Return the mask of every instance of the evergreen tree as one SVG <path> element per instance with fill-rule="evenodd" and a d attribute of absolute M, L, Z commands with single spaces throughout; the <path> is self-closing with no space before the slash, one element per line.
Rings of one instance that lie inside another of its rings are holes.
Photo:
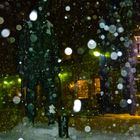
<path fill-rule="evenodd" d="M 46 98 L 45 105 L 45 113 L 49 120 L 49 123 L 54 123 L 56 115 L 57 107 L 56 105 L 58 101 L 58 87 L 60 83 L 59 82 L 58 74 L 60 71 L 58 60 L 59 58 L 59 47 L 57 43 L 55 34 L 53 29 L 53 25 L 51 23 L 47 18 L 47 14 L 48 6 L 49 1 L 41 0 L 40 0 L 35 7 L 31 12 L 30 15 L 31 15 L 33 11 L 37 19 L 35 20 L 30 19 L 26 21 L 25 21 L 22 32 L 21 31 L 19 46 L 19 69 L 20 75 L 22 79 L 22 88 L 26 87 L 26 100 L 25 98 L 26 104 L 27 115 L 29 118 L 29 120 L 33 122 L 36 112 L 36 98 L 35 87 L 39 80 L 44 90 L 44 94 Z"/>

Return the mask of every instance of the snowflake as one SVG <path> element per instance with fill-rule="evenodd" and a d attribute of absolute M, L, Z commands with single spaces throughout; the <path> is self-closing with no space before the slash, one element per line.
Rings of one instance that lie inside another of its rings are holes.
<path fill-rule="evenodd" d="M 49 112 L 53 114 L 55 114 L 56 113 L 55 108 L 55 106 L 53 104 L 49 106 Z"/>

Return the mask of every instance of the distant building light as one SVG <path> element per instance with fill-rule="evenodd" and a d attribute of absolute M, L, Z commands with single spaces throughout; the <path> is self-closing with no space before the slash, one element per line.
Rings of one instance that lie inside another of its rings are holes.
<path fill-rule="evenodd" d="M 77 98 L 74 102 L 73 111 L 75 112 L 79 112 L 81 109 L 81 101 L 78 99 Z"/>

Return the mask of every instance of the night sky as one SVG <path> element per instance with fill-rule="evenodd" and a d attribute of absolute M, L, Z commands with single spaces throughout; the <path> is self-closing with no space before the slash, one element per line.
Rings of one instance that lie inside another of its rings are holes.
<path fill-rule="evenodd" d="M 59 45 L 62 52 L 63 54 L 63 49 L 66 47 L 72 47 L 74 52 L 77 53 L 77 50 L 85 46 L 90 38 L 97 38 L 97 34 L 98 22 L 101 17 L 106 17 L 110 14 L 107 8 L 107 5 L 110 0 L 98 0 L 100 1 L 92 0 L 82 0 L 78 1 L 72 0 L 52 0 L 49 4 L 49 10 L 47 10 L 48 14 L 48 18 L 54 25 L 54 29 L 56 33 Z M 27 1 L 19 0 L 1 0 L 0 3 L 0 31 L 1 31 L 6 28 L 10 30 L 10 34 L 8 38 L 4 38 L 0 35 L 0 75 L 10 74 L 14 74 L 18 73 L 17 70 L 17 59 L 18 43 L 19 35 L 22 30 L 22 26 L 25 20 L 28 20 L 30 11 L 32 10 L 37 3 L 37 0 L 25 0 Z M 134 29 L 135 31 L 139 24 L 139 20 L 138 20 L 140 16 L 139 8 L 140 8 L 139 0 L 135 0 L 134 5 L 135 13 L 134 11 L 133 22 L 133 31 Z M 118 0 L 115 0 L 111 3 L 116 6 L 120 6 Z"/>

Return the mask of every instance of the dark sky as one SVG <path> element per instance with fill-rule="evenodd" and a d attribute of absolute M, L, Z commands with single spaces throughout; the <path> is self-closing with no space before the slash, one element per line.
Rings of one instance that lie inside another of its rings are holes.
<path fill-rule="evenodd" d="M 76 51 L 79 46 L 85 46 L 88 40 L 94 36 L 96 37 L 96 33 L 95 33 L 97 29 L 99 19 L 103 16 L 108 16 L 108 13 L 106 8 L 107 2 L 110 0 L 98 0 L 100 1 L 92 0 L 81 0 L 77 1 L 73 0 L 52 0 L 50 4 L 50 16 L 48 17 L 54 25 L 56 33 L 57 33 L 59 43 L 62 48 L 61 49 L 65 48 L 67 46 L 73 46 L 73 49 Z M 18 39 L 20 31 L 20 28 L 24 22 L 25 19 L 28 19 L 29 13 L 33 8 L 37 2 L 37 0 L 1 0 L 0 3 L 0 30 L 1 32 L 4 28 L 8 28 L 10 31 L 10 36 L 7 38 L 0 37 L 0 75 L 5 74 L 13 74 L 17 73 L 17 61 Z M 134 5 L 135 10 L 137 10 L 133 19 L 134 28 L 140 23 L 138 19 L 140 19 L 139 4 L 139 0 L 135 0 Z M 66 11 L 66 6 L 70 6 L 70 11 Z M 118 5 L 118 0 L 115 0 L 113 4 L 116 2 L 116 5 Z"/>

